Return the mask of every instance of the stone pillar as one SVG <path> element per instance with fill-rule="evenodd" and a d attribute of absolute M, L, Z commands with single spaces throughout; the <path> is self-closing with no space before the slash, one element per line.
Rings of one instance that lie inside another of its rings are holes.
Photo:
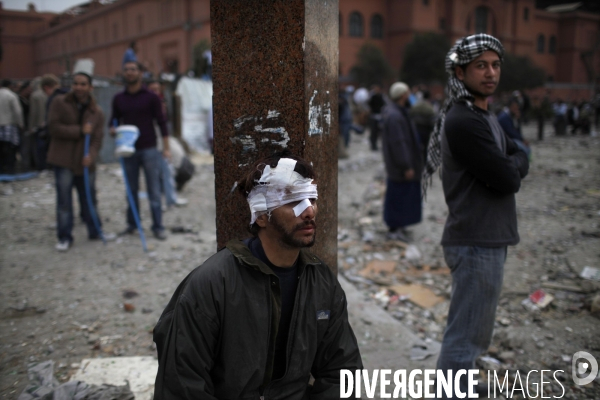
<path fill-rule="evenodd" d="M 337 83 L 338 73 L 338 0 L 211 0 L 212 55 L 213 59 L 213 93 L 217 240 L 219 249 L 230 239 L 248 237 L 249 208 L 243 197 L 234 189 L 237 181 L 255 160 L 285 149 L 312 162 L 317 172 L 319 193 L 317 223 L 317 243 L 311 250 L 324 260 L 333 270 L 337 272 L 337 173 L 338 129 Z"/>

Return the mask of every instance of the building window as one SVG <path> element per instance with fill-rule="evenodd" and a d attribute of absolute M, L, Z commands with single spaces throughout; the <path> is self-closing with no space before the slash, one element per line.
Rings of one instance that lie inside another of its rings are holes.
<path fill-rule="evenodd" d="M 118 26 L 115 22 L 113 25 L 113 40 L 118 40 Z"/>
<path fill-rule="evenodd" d="M 481 6 L 475 9 L 475 33 L 487 33 L 488 29 L 488 8 Z"/>
<path fill-rule="evenodd" d="M 342 15 L 343 14 L 339 13 L 339 36 L 342 36 L 343 34 L 343 22 Z"/>
<path fill-rule="evenodd" d="M 551 36 L 549 39 L 549 43 L 548 50 L 550 54 L 556 54 L 556 38 L 555 36 Z"/>
<path fill-rule="evenodd" d="M 98 31 L 96 30 L 95 29 L 92 33 L 92 41 L 93 45 L 97 45 L 98 43 Z"/>
<path fill-rule="evenodd" d="M 523 13 L 523 17 L 524 21 L 528 21 L 529 19 L 529 8 L 527 7 L 525 7 Z"/>
<path fill-rule="evenodd" d="M 363 35 L 363 19 L 362 15 L 358 12 L 352 12 L 350 15 L 349 24 L 350 26 L 349 31 L 349 35 L 352 37 L 362 37 Z"/>
<path fill-rule="evenodd" d="M 543 34 L 539 34 L 537 40 L 537 52 L 540 53 L 544 53 L 545 47 L 545 37 Z"/>
<path fill-rule="evenodd" d="M 440 18 L 439 21 L 439 29 L 443 31 L 446 30 L 446 22 L 445 18 Z"/>
<path fill-rule="evenodd" d="M 428 6 L 429 4 L 429 0 L 422 0 L 422 4 L 425 6 Z"/>
<path fill-rule="evenodd" d="M 383 19 L 380 14 L 376 14 L 372 17 L 371 22 L 371 38 L 380 39 L 384 38 L 383 37 Z"/>
<path fill-rule="evenodd" d="M 138 27 L 138 33 L 142 33 L 144 28 L 143 23 L 143 15 L 138 15 L 137 21 Z"/>

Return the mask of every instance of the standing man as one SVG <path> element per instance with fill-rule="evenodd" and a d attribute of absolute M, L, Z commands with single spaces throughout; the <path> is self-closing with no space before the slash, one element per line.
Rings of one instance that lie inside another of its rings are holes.
<path fill-rule="evenodd" d="M 389 228 L 388 239 L 408 242 L 406 227 L 420 222 L 422 218 L 421 183 L 421 176 L 423 168 L 423 158 L 418 131 L 410 118 L 406 107 L 410 93 L 407 85 L 402 82 L 396 82 L 390 88 L 390 99 L 393 101 L 385 106 L 382 113 L 383 123 L 382 148 L 387 177 L 387 186 L 384 204 L 384 219 Z"/>
<path fill-rule="evenodd" d="M 430 137 L 434 127 L 436 114 L 430 99 L 430 92 L 427 90 L 422 90 L 422 97 L 415 105 L 410 108 L 409 114 L 414 122 L 420 137 L 423 153 L 423 159 L 426 159 L 426 153 Z"/>
<path fill-rule="evenodd" d="M 376 84 L 372 86 L 368 105 L 370 110 L 369 119 L 370 137 L 371 151 L 378 151 L 378 144 L 381 128 L 382 116 L 381 114 L 382 110 L 385 105 L 385 101 L 381 92 L 381 87 Z"/>
<path fill-rule="evenodd" d="M 143 168 L 153 224 L 151 228 L 155 237 L 160 240 L 165 240 L 167 236 L 162 223 L 162 217 L 160 191 L 160 174 L 162 162 L 161 157 L 170 158 L 168 134 L 165 118 L 159 97 L 142 85 L 142 72 L 140 66 L 137 62 L 125 62 L 123 69 L 126 89 L 114 96 L 112 104 L 112 115 L 110 121 L 110 132 L 113 137 L 117 133 L 112 122 L 117 121 L 119 125 L 134 125 L 138 127 L 140 134 L 135 144 L 136 151 L 132 156 L 124 158 L 125 171 L 128 182 L 135 201 L 136 210 L 139 210 L 138 190 L 139 186 L 139 169 Z M 136 224 L 130 205 L 127 212 L 127 227 L 121 234 L 133 234 L 136 230 Z M 154 128 L 154 122 L 159 126 L 161 133 L 163 146 L 162 155 L 157 148 L 157 138 Z"/>
<path fill-rule="evenodd" d="M 16 155 L 20 140 L 19 130 L 24 126 L 23 112 L 20 104 L 18 95 L 10 89 L 12 82 L 7 79 L 3 79 L 1 83 L 0 92 L 0 174 L 15 174 Z"/>
<path fill-rule="evenodd" d="M 99 233 L 93 221 L 86 197 L 84 182 L 84 166 L 89 168 L 89 180 L 92 199 L 95 204 L 95 168 L 103 138 L 104 114 L 91 94 L 92 90 L 92 79 L 88 74 L 80 72 L 74 75 L 73 79 L 72 90 L 64 95 L 60 95 L 53 100 L 48 115 L 48 131 L 52 139 L 49 148 L 47 162 L 54 167 L 56 189 L 57 195 L 57 230 L 58 242 L 55 250 L 63 252 L 70 248 L 74 240 L 72 235 L 73 221 L 72 190 L 76 188 L 81 209 L 81 215 L 87 227 L 89 240 L 99 239 Z M 85 135 L 91 135 L 88 155 L 84 154 Z M 114 238 L 114 234 L 105 237 Z"/>
<path fill-rule="evenodd" d="M 36 166 L 38 170 L 43 170 L 47 168 L 47 155 L 51 139 L 47 129 L 49 108 L 54 99 L 59 95 L 68 93 L 67 89 L 59 86 L 59 80 L 54 74 L 46 74 L 42 77 L 41 86 L 47 98 L 45 105 L 45 114 L 46 122 L 44 128 L 38 131 L 36 138 L 36 146 L 37 162 Z"/>
<path fill-rule="evenodd" d="M 447 323 L 437 367 L 441 370 L 473 369 L 478 356 L 487 349 L 491 341 L 497 304 L 502 286 L 503 272 L 508 246 L 519 243 L 517 223 L 515 195 L 528 171 L 528 157 L 503 132 L 494 114 L 488 110 L 487 98 L 494 93 L 499 82 L 504 50 L 499 40 L 487 34 L 476 34 L 458 40 L 446 56 L 446 70 L 449 75 L 447 92 L 449 96 L 432 136 L 428 152 L 425 182 L 433 174 L 441 162 L 443 188 L 449 211 L 442 238 L 445 260 L 452 273 L 452 294 Z M 466 393 L 466 378 L 461 384 L 461 390 Z"/>
<path fill-rule="evenodd" d="M 175 191 L 175 182 L 174 180 L 175 168 L 181 165 L 181 152 L 178 152 L 179 165 L 175 163 L 175 151 L 174 147 L 179 145 L 173 143 L 177 140 L 169 135 L 169 143 L 171 154 L 171 161 L 161 156 L 161 171 L 159 179 L 161 191 L 165 196 L 167 210 L 174 206 L 185 206 L 188 202 L 188 200 L 183 198 L 179 198 Z M 148 90 L 156 94 L 161 101 L 161 108 L 166 119 L 167 113 L 167 106 L 162 92 L 162 88 L 160 82 L 156 80 L 152 80 L 147 83 Z M 157 147 L 160 151 L 162 147 L 161 139 L 157 141 Z M 155 131 L 159 137 L 161 132 L 155 124 Z M 181 146 L 179 147 L 182 151 Z"/>
<path fill-rule="evenodd" d="M 154 340 L 157 346 L 159 363 L 154 399 L 284 399 L 288 400 L 313 399 L 340 399 L 340 369 L 362 369 L 362 363 L 356 339 L 348 321 L 347 304 L 344 292 L 335 276 L 320 259 L 306 250 L 315 243 L 317 204 L 317 188 L 313 181 L 315 173 L 310 163 L 300 158 L 283 153 L 258 161 L 240 181 L 238 187 L 250 206 L 250 231 L 255 237 L 243 241 L 233 240 L 222 250 L 191 272 L 179 286 L 154 329 Z M 311 374 L 314 379 L 313 386 L 308 385 Z"/>
<path fill-rule="evenodd" d="M 522 120 L 521 115 L 521 111 L 518 100 L 513 97 L 509 102 L 507 107 L 501 111 L 498 117 L 498 121 L 506 135 L 513 140 L 518 147 L 526 153 L 529 159 L 531 153 L 531 149 L 529 146 L 529 142 L 524 139 L 522 133 L 521 124 Z"/>
<path fill-rule="evenodd" d="M 46 108 L 47 96 L 41 88 L 41 78 L 36 78 L 33 82 L 33 91 L 31 94 L 29 103 L 30 107 L 28 119 L 28 130 L 23 136 L 23 141 L 21 151 L 23 166 L 28 170 L 35 168 L 39 165 L 36 149 L 36 142 L 37 136 L 40 130 L 45 129 L 46 123 Z"/>

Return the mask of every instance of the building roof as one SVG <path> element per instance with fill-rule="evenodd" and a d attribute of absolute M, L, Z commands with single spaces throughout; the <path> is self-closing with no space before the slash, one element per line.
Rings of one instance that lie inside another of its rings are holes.
<path fill-rule="evenodd" d="M 582 0 L 578 1 L 568 0 L 536 0 L 536 8 L 544 9 L 550 12 L 560 13 L 564 12 L 581 11 L 593 13 L 600 14 L 600 1 L 596 0 Z"/>

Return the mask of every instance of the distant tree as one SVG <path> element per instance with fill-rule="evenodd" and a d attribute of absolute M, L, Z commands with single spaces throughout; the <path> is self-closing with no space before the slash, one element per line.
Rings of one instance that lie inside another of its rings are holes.
<path fill-rule="evenodd" d="M 445 63 L 445 57 L 451 47 L 446 35 L 430 32 L 416 34 L 412 42 L 407 45 L 405 49 L 402 66 L 400 72 L 400 80 L 410 85 L 421 84 L 426 84 L 434 82 L 445 83 L 447 78 L 444 65 Z"/>
<path fill-rule="evenodd" d="M 207 50 L 211 50 L 211 42 L 207 39 L 202 39 L 194 45 L 193 50 L 192 59 L 193 65 L 192 69 L 194 70 L 195 76 L 200 77 L 206 72 L 207 68 L 207 60 L 203 57 L 203 53 Z"/>
<path fill-rule="evenodd" d="M 380 48 L 372 43 L 366 42 L 359 50 L 357 56 L 357 62 L 351 69 L 350 74 L 359 86 L 368 87 L 374 84 L 383 84 L 394 78 L 393 77 L 393 69 L 387 61 L 383 52 Z"/>
<path fill-rule="evenodd" d="M 545 73 L 543 69 L 535 66 L 529 57 L 525 56 L 517 56 L 512 54 L 506 53 L 504 59 L 501 69 L 501 75 L 498 90 L 500 92 L 505 92 L 517 90 L 530 89 L 542 86 L 545 82 Z"/>

